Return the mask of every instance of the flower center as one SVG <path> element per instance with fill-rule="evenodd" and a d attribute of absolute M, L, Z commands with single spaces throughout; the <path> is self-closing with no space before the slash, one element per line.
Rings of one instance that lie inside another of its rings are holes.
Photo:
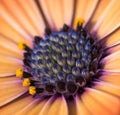
<path fill-rule="evenodd" d="M 48 96 L 57 94 L 61 94 L 65 96 L 69 96 L 74 95 L 83 91 L 85 87 L 89 86 L 91 82 L 95 79 L 98 73 L 99 66 L 99 62 L 101 58 L 102 51 L 100 47 L 96 44 L 94 39 L 92 37 L 82 26 L 82 24 L 78 24 L 76 30 L 74 30 L 65 24 L 62 29 L 59 31 L 52 31 L 47 30 L 44 39 L 40 39 L 42 38 L 36 36 L 34 40 L 34 44 L 33 49 L 31 49 L 27 46 L 24 43 L 24 49 L 26 50 L 24 54 L 24 71 L 20 70 L 19 70 L 18 74 L 21 71 L 23 78 L 23 86 L 30 86 L 29 89 L 29 93 L 33 95 Z"/>

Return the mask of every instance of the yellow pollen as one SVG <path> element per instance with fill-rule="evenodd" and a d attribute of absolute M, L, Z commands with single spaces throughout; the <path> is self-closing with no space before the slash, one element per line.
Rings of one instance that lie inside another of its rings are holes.
<path fill-rule="evenodd" d="M 36 94 L 36 88 L 34 86 L 30 86 L 29 89 L 29 94 L 33 95 Z"/>
<path fill-rule="evenodd" d="M 78 24 L 80 25 L 84 24 L 85 20 L 83 18 L 79 18 L 74 20 L 76 21 L 74 23 L 76 27 Z"/>
<path fill-rule="evenodd" d="M 29 86 L 30 84 L 30 79 L 29 78 L 25 78 L 22 84 L 24 86 Z"/>
<path fill-rule="evenodd" d="M 22 78 L 23 74 L 23 70 L 24 69 L 20 68 L 16 70 L 16 77 Z"/>
<path fill-rule="evenodd" d="M 20 42 L 18 43 L 18 47 L 20 50 L 24 50 L 25 48 L 25 42 Z"/>

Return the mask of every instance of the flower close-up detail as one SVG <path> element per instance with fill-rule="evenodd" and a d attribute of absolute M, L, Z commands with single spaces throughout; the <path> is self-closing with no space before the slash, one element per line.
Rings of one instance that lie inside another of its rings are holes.
<path fill-rule="evenodd" d="M 1 0 L 0 3 L 0 115 L 120 115 L 120 0 L 23 0 Z"/>

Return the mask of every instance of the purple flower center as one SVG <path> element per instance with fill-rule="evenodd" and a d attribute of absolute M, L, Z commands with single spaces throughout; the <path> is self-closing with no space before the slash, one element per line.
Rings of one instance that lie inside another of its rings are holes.
<path fill-rule="evenodd" d="M 62 29 L 59 31 L 54 31 L 46 30 L 46 32 L 45 37 L 41 39 L 40 37 L 36 36 L 34 41 L 34 45 L 33 49 L 29 49 L 26 45 L 26 51 L 24 54 L 24 72 L 25 70 L 27 75 L 28 73 L 31 85 L 36 87 L 36 95 L 45 96 L 49 96 L 57 94 L 63 95 L 66 97 L 73 96 L 84 91 L 84 88 L 92 85 L 92 81 L 94 81 L 97 77 L 99 73 L 100 65 L 100 61 L 103 53 L 102 49 L 96 42 L 93 38 L 82 26 L 78 26 L 76 30 L 74 30 L 66 25 L 64 25 Z"/>

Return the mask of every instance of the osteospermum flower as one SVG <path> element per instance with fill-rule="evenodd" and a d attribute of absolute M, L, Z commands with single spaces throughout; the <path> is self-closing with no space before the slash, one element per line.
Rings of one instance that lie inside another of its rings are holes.
<path fill-rule="evenodd" d="M 71 115 L 120 115 L 120 8 L 120 0 L 88 0 L 38 0 L 1 0 L 0 3 L 0 114 L 3 115 Z"/>

